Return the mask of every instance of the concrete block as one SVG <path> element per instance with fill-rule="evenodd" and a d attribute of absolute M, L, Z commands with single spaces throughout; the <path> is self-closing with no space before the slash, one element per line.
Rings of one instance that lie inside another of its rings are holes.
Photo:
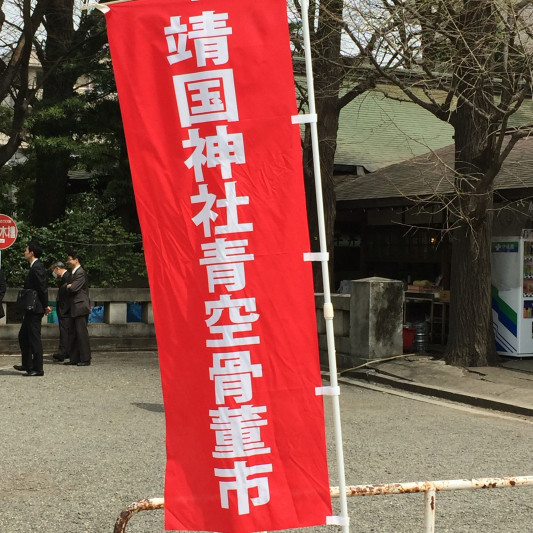
<path fill-rule="evenodd" d="M 359 280 L 353 280 L 351 286 L 350 340 L 352 356 L 359 360 L 372 360 L 401 354 L 403 350 L 402 330 L 403 314 L 403 282 L 384 278 L 373 277 Z"/>
<path fill-rule="evenodd" d="M 127 324 L 127 302 L 105 302 L 104 309 L 104 322 L 108 324 Z"/>
<path fill-rule="evenodd" d="M 335 337 L 340 337 L 349 336 L 350 324 L 350 313 L 339 309 L 334 309 L 334 317 L 333 321 Z"/>

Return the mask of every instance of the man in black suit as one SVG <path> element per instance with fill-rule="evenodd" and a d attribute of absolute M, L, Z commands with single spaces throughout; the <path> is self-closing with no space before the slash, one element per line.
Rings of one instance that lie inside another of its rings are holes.
<path fill-rule="evenodd" d="M 29 263 L 30 267 L 24 283 L 24 289 L 32 289 L 36 291 L 37 297 L 34 309 L 24 311 L 22 322 L 18 337 L 21 350 L 22 360 L 22 365 L 14 365 L 15 370 L 26 372 L 28 376 L 43 376 L 43 351 L 41 339 L 41 322 L 44 314 L 48 314 L 51 309 L 48 304 L 47 271 L 39 259 L 42 254 L 42 249 L 37 242 L 29 242 L 23 255 Z"/>
<path fill-rule="evenodd" d="M 73 324 L 69 351 L 70 355 L 70 361 L 64 364 L 83 366 L 88 366 L 91 362 L 91 352 L 87 324 L 90 311 L 89 289 L 87 275 L 80 263 L 81 257 L 77 252 L 70 252 L 67 259 L 68 264 L 72 270 L 72 277 L 71 282 L 67 284 L 67 290 L 70 297 L 70 308 Z"/>
<path fill-rule="evenodd" d="M 53 277 L 60 280 L 56 299 L 57 303 L 56 308 L 59 326 L 59 343 L 58 352 L 52 356 L 55 361 L 63 361 L 69 358 L 70 338 L 69 339 L 72 323 L 72 319 L 70 311 L 70 297 L 67 290 L 67 284 L 71 283 L 72 277 L 71 273 L 66 269 L 63 262 L 57 261 L 51 267 Z"/>

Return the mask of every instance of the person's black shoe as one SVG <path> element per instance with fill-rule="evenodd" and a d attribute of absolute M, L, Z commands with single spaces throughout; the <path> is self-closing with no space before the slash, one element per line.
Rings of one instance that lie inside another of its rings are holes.
<path fill-rule="evenodd" d="M 90 361 L 85 361 L 87 362 L 81 362 L 77 363 L 77 366 L 90 366 Z"/>
<path fill-rule="evenodd" d="M 77 365 L 77 363 L 73 361 L 68 361 L 63 363 L 65 365 Z"/>
<path fill-rule="evenodd" d="M 13 368 L 18 371 L 23 372 L 27 372 L 28 370 L 28 369 L 21 365 L 14 365 Z"/>
<path fill-rule="evenodd" d="M 62 362 L 66 359 L 58 354 L 53 354 L 53 360 L 58 362 Z"/>
<path fill-rule="evenodd" d="M 27 372 L 26 376 L 44 376 L 44 371 L 38 371 L 32 370 Z"/>

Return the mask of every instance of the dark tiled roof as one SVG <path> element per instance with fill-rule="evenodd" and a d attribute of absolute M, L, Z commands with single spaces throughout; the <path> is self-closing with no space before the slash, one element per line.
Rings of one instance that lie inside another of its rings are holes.
<path fill-rule="evenodd" d="M 387 199 L 396 200 L 392 203 L 407 203 L 436 195 L 450 194 L 454 190 L 453 186 L 454 144 L 413 158 L 403 162 L 394 164 L 363 176 L 340 175 L 335 177 L 335 191 L 339 202 L 348 201 L 361 203 Z M 503 165 L 495 181 L 495 188 L 501 192 L 505 191 L 528 188 L 533 189 L 533 138 L 519 140 Z"/>

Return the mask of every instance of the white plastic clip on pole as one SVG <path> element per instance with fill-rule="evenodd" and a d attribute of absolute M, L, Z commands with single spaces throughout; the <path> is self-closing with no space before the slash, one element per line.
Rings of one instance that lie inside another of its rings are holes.
<path fill-rule="evenodd" d="M 349 520 L 347 508 L 347 503 L 344 461 L 340 415 L 340 405 L 339 396 L 333 395 L 332 400 L 337 461 L 339 476 L 339 482 L 342 528 L 344 533 L 349 533 Z M 320 168 L 317 122 L 310 122 L 312 146 L 313 162 L 318 218 L 320 250 L 322 254 L 327 254 L 327 245 L 323 205 L 322 184 Z M 333 318 L 329 280 L 328 260 L 322 260 L 321 262 L 324 291 L 324 308 L 328 310 L 326 322 L 326 328 L 331 387 L 338 387 L 336 358 L 333 325 Z M 309 111 L 309 115 L 316 115 L 313 76 L 311 58 L 311 50 L 308 11 L 308 0 L 301 1 L 305 59 Z"/>
<path fill-rule="evenodd" d="M 321 386 L 319 387 L 315 387 L 315 393 L 316 395 L 329 396 L 340 395 L 340 387 L 325 386 Z"/>
<path fill-rule="evenodd" d="M 306 252 L 302 255 L 304 256 L 304 261 L 315 261 L 320 262 L 325 261 L 329 261 L 329 253 L 315 252 Z"/>

